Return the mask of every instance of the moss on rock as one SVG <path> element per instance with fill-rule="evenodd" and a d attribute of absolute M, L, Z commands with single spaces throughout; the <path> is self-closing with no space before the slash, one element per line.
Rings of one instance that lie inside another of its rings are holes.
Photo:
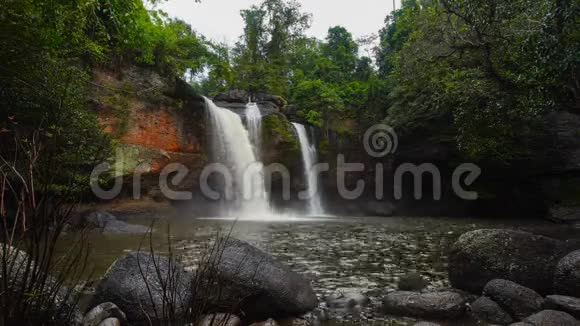
<path fill-rule="evenodd" d="M 285 164 L 290 170 L 300 162 L 300 146 L 292 126 L 285 116 L 278 114 L 272 114 L 263 118 L 262 123 L 263 151 L 264 155 L 263 159 L 266 164 L 277 163 Z"/>

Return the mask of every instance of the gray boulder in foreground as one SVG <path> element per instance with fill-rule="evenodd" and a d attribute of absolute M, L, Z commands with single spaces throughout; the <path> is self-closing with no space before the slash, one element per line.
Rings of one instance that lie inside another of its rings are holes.
<path fill-rule="evenodd" d="M 552 294 L 553 277 L 556 264 L 566 253 L 565 245 L 562 241 L 521 231 L 498 229 L 485 229 L 464 233 L 453 246 L 449 255 L 448 271 L 450 280 L 453 287 L 477 294 L 481 294 L 484 286 L 493 279 L 506 279 L 517 283 L 543 294 Z"/>
<path fill-rule="evenodd" d="M 236 239 L 228 239 L 219 252 L 220 257 L 215 267 L 220 279 L 221 296 L 212 298 L 212 304 L 217 311 L 229 311 L 236 306 L 234 313 L 238 313 L 246 321 L 262 321 L 270 318 L 281 319 L 301 316 L 317 307 L 318 301 L 309 281 L 266 253 L 247 243 Z"/>
<path fill-rule="evenodd" d="M 547 296 L 545 300 L 545 308 L 553 310 L 563 311 L 569 314 L 578 319 L 580 319 L 580 298 L 556 295 Z"/>
<path fill-rule="evenodd" d="M 383 300 L 383 310 L 386 314 L 427 319 L 439 319 L 443 320 L 456 319 L 463 315 L 466 307 L 467 299 L 459 293 L 453 292 L 442 292 L 424 293 L 399 291 L 388 294 Z"/>
<path fill-rule="evenodd" d="M 564 312 L 551 310 L 544 310 L 526 318 L 524 321 L 525 325 L 536 326 L 580 326 L 580 322 L 570 315 Z"/>
<path fill-rule="evenodd" d="M 105 320 L 110 318 L 114 318 L 120 321 L 126 321 L 126 315 L 113 303 L 109 302 L 105 302 L 100 304 L 93 308 L 84 316 L 83 321 L 83 326 L 98 326 Z"/>
<path fill-rule="evenodd" d="M 580 250 L 578 250 L 570 253 L 561 259 L 557 264 L 554 276 L 554 290 L 556 294 L 567 295 L 575 297 L 580 297 Z"/>
<path fill-rule="evenodd" d="M 539 294 L 532 290 L 510 281 L 509 280 L 491 280 L 485 287 L 483 292 L 484 296 L 488 297 L 498 304 L 510 314 L 510 315 L 518 320 L 521 320 L 543 309 L 544 300 Z"/>
<path fill-rule="evenodd" d="M 514 322 L 513 318 L 498 304 L 494 301 L 489 298 L 485 297 L 481 297 L 473 302 L 470 307 L 470 314 L 477 320 L 499 325 L 508 325 Z"/>
<path fill-rule="evenodd" d="M 185 272 L 183 266 L 176 262 L 171 262 L 167 258 L 142 252 L 130 254 L 114 262 L 97 286 L 90 306 L 94 307 L 105 302 L 114 303 L 120 310 L 126 314 L 127 321 L 132 325 L 149 325 L 148 318 L 155 322 L 163 318 L 162 309 L 165 300 L 166 305 L 170 303 L 175 306 L 175 312 L 177 316 L 183 315 L 190 305 L 191 297 L 191 276 Z M 162 283 L 169 283 L 174 298 L 173 303 L 163 299 Z M 157 272 L 155 264 L 159 272 Z"/>

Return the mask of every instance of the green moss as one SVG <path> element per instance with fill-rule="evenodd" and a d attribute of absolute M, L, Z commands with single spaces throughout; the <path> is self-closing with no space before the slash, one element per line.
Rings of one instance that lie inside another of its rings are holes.
<path fill-rule="evenodd" d="M 273 114 L 265 117 L 262 121 L 262 128 L 263 144 L 264 150 L 268 153 L 272 153 L 270 160 L 288 164 L 293 164 L 296 159 L 300 157 L 300 146 L 297 138 L 294 133 L 294 130 L 288 120 L 278 115 Z"/>

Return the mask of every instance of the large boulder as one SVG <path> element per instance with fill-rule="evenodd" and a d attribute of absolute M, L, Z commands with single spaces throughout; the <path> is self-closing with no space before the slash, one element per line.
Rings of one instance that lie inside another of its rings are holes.
<path fill-rule="evenodd" d="M 442 292 L 424 293 L 400 291 L 388 294 L 383 300 L 383 311 L 388 314 L 409 317 L 413 317 L 427 319 L 455 319 L 461 317 L 465 311 L 467 301 L 466 297 L 456 292 Z"/>
<path fill-rule="evenodd" d="M 510 281 L 497 279 L 491 281 L 484 287 L 483 294 L 499 304 L 504 309 L 513 317 L 519 320 L 521 320 L 533 314 L 542 310 L 544 302 L 543 298 L 539 294 L 532 290 Z"/>
<path fill-rule="evenodd" d="M 242 317 L 247 321 L 261 321 L 269 318 L 280 319 L 300 316 L 317 308 L 318 301 L 309 281 L 266 253 L 247 243 L 236 239 L 228 239 L 215 255 L 219 255 L 216 260 L 215 272 L 219 275 L 221 291 L 219 296 L 212 298 L 212 304 L 217 311 L 230 311 L 234 306 L 236 311 L 231 311 Z"/>
<path fill-rule="evenodd" d="M 554 275 L 554 290 L 557 294 L 568 295 L 576 297 L 580 297 L 580 249 L 567 255 L 558 262 Z"/>
<path fill-rule="evenodd" d="M 554 295 L 550 296 L 547 296 L 545 300 L 545 308 L 548 309 L 562 311 L 568 313 L 578 319 L 580 319 L 580 298 L 569 297 L 567 296 Z"/>
<path fill-rule="evenodd" d="M 505 325 L 509 325 L 514 321 L 512 317 L 498 304 L 492 300 L 486 297 L 481 297 L 473 302 L 470 307 L 470 314 L 477 320 L 487 322 L 492 324 Z"/>
<path fill-rule="evenodd" d="M 545 310 L 530 316 L 524 320 L 525 325 L 536 326 L 580 326 L 580 322 L 570 315 L 564 312 L 551 310 Z"/>
<path fill-rule="evenodd" d="M 549 294 L 552 289 L 552 280 L 555 267 L 559 259 L 565 255 L 564 243 L 558 240 L 521 231 L 496 229 L 485 229 L 464 233 L 453 246 L 449 256 L 449 277 L 453 287 L 474 293 L 479 294 L 487 283 L 494 279 L 504 279 L 512 281 L 535 290 L 543 294 Z"/>
<path fill-rule="evenodd" d="M 149 325 L 149 319 L 155 322 L 164 317 L 163 307 L 173 306 L 173 315 L 179 316 L 185 313 L 191 300 L 191 276 L 185 272 L 183 266 L 177 262 L 171 261 L 167 258 L 147 253 L 139 252 L 130 254 L 114 262 L 97 286 L 90 307 L 106 302 L 114 303 L 119 309 L 125 313 L 127 319 L 131 325 Z M 162 285 L 166 284 L 165 294 Z"/>

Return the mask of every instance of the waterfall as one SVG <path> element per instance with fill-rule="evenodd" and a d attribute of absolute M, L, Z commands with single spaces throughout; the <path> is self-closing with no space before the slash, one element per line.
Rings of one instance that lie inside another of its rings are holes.
<path fill-rule="evenodd" d="M 292 123 L 297 132 L 301 149 L 304 169 L 304 178 L 305 178 L 308 196 L 308 211 L 310 215 L 323 215 L 324 213 L 321 203 L 320 192 L 318 188 L 318 178 L 317 174 L 313 173 L 312 168 L 317 161 L 317 152 L 316 147 L 312 144 L 310 142 L 304 125 L 296 123 Z"/>
<path fill-rule="evenodd" d="M 254 147 L 254 152 L 257 158 L 261 158 L 261 131 L 260 127 L 262 118 L 261 112 L 257 104 L 250 101 L 246 106 L 246 111 L 245 111 L 250 140 Z"/>
<path fill-rule="evenodd" d="M 226 213 L 243 218 L 267 217 L 271 215 L 264 177 L 263 163 L 257 161 L 251 141 L 249 132 L 245 128 L 239 115 L 227 109 L 219 107 L 212 101 L 206 98 L 207 108 L 212 129 L 212 150 L 217 162 L 224 164 L 228 169 L 232 176 L 233 189 L 229 189 L 233 194 L 235 206 Z M 251 171 L 251 179 L 243 177 Z"/>

